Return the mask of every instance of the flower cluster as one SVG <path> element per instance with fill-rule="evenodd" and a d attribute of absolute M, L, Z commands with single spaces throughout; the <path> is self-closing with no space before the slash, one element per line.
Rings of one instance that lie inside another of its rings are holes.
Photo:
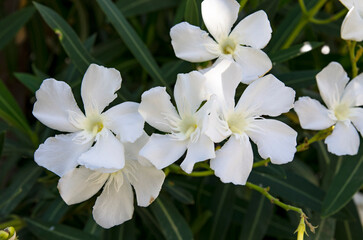
<path fill-rule="evenodd" d="M 69 133 L 48 138 L 37 150 L 34 157 L 37 163 L 60 176 L 58 186 L 60 194 L 67 204 L 75 204 L 89 199 L 103 188 L 93 207 L 93 216 L 97 223 L 106 228 L 120 224 L 132 217 L 134 205 L 132 185 L 136 193 L 137 205 L 145 207 L 152 203 L 159 193 L 165 177 L 163 169 L 182 158 L 181 167 L 186 173 L 192 173 L 195 163 L 210 160 L 210 167 L 222 182 L 245 185 L 253 166 L 254 156 L 251 141 L 255 144 L 261 158 L 268 159 L 275 164 L 283 164 L 293 161 L 296 150 L 297 132 L 282 121 L 272 119 L 294 108 L 304 129 L 321 130 L 334 126 L 332 134 L 325 139 L 329 151 L 337 155 L 356 154 L 359 146 L 359 132 L 363 133 L 363 101 L 363 75 L 359 75 L 348 84 L 348 77 L 341 65 L 332 62 L 316 76 L 319 90 L 327 108 L 319 102 L 308 97 L 302 97 L 294 104 L 296 92 L 271 74 L 265 75 L 272 67 L 271 59 L 261 50 L 268 44 L 272 31 L 265 11 L 258 11 L 244 18 L 231 30 L 238 16 L 239 4 L 234 0 L 203 0 L 202 5 L 202 17 L 210 34 L 186 22 L 178 24 L 170 30 L 171 42 L 177 57 L 192 62 L 199 62 L 217 59 L 210 68 L 183 74 L 178 74 L 173 94 L 175 106 L 165 87 L 155 87 L 143 93 L 140 104 L 128 101 L 105 109 L 117 97 L 115 93 L 121 86 L 121 76 L 117 70 L 91 64 L 84 76 L 81 89 L 81 95 L 84 105 L 85 114 L 79 109 L 68 84 L 47 78 L 36 93 L 37 100 L 33 112 L 34 116 L 45 125 L 56 130 Z M 342 27 L 342 35 L 350 37 L 349 32 L 356 32 L 350 23 L 352 16 L 361 16 L 362 3 L 353 1 L 342 1 L 350 10 Z M 160 132 L 148 136 L 144 131 L 144 121 Z M 235 98 L 237 87 L 241 84 L 246 87 L 236 103 Z"/>

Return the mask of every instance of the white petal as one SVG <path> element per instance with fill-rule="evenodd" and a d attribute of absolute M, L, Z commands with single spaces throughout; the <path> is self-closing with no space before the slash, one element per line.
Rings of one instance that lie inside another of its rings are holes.
<path fill-rule="evenodd" d="M 339 0 L 345 7 L 349 9 L 352 8 L 355 1 L 356 0 Z"/>
<path fill-rule="evenodd" d="M 130 184 L 122 175 L 123 183 L 118 189 L 116 182 L 115 184 L 113 179 L 111 183 L 107 182 L 106 186 L 101 195 L 97 199 L 93 208 L 93 216 L 97 224 L 107 229 L 120 224 L 132 218 L 133 213 L 134 209 L 133 202 L 133 192 Z M 117 173 L 121 175 L 122 173 Z"/>
<path fill-rule="evenodd" d="M 325 139 L 325 143 L 326 143 L 328 147 L 328 151 L 334 154 L 339 156 L 344 155 L 357 155 L 360 142 L 360 141 L 358 132 L 350 122 L 348 124 L 341 122 L 337 122 L 333 131 L 331 135 L 330 135 Z"/>
<path fill-rule="evenodd" d="M 240 5 L 234 0 L 204 0 L 201 5 L 201 9 L 203 20 L 207 28 L 213 37 L 218 41 L 228 36 L 233 25 L 237 19 Z"/>
<path fill-rule="evenodd" d="M 221 105 L 229 108 L 233 108 L 235 104 L 234 101 L 235 92 L 242 79 L 243 72 L 240 66 L 235 62 L 230 60 L 224 59 L 225 60 L 218 61 L 214 64 L 215 65 L 203 74 L 206 78 L 206 86 L 209 97 L 213 94 L 217 96 L 218 101 Z"/>
<path fill-rule="evenodd" d="M 260 50 L 249 47 L 239 47 L 234 56 L 235 61 L 242 67 L 243 74 L 242 77 L 242 83 L 248 84 L 257 79 L 263 76 L 268 72 L 269 72 L 272 67 L 272 63 L 267 54 Z"/>
<path fill-rule="evenodd" d="M 174 96 L 178 111 L 181 117 L 188 116 L 195 113 L 200 106 L 202 102 L 208 98 L 205 87 L 206 82 L 206 78 L 199 71 L 193 71 L 187 74 L 178 74 L 176 83 L 174 89 Z"/>
<path fill-rule="evenodd" d="M 330 110 L 335 104 L 339 103 L 345 87 L 349 79 L 346 72 L 340 64 L 336 62 L 332 62 L 327 66 L 320 72 L 316 76 L 318 87 L 322 98 Z"/>
<path fill-rule="evenodd" d="M 362 106 L 363 104 L 363 73 L 362 73 L 355 78 L 349 82 L 344 91 L 343 96 L 341 102 L 342 102 L 346 103 L 351 106 Z"/>
<path fill-rule="evenodd" d="M 69 205 L 79 203 L 84 201 L 88 199 L 97 193 L 102 187 L 108 178 L 110 174 L 100 173 L 102 172 L 93 171 L 82 166 L 83 167 L 76 168 L 66 174 L 59 180 L 58 185 L 58 189 L 61 196 L 64 201 Z"/>
<path fill-rule="evenodd" d="M 210 160 L 210 164 L 211 168 L 215 171 L 215 175 L 219 177 L 223 183 L 232 183 L 238 185 L 243 185 L 245 184 L 252 169 L 253 163 L 253 155 L 252 148 L 248 137 L 245 133 L 244 135 L 236 137 L 236 135 L 232 135 L 228 141 L 216 152 L 216 158 Z"/>
<path fill-rule="evenodd" d="M 139 112 L 147 123 L 153 127 L 161 131 L 166 132 L 171 132 L 172 130 L 168 120 L 167 121 L 166 116 L 176 119 L 180 119 L 178 114 L 175 108 L 172 104 L 170 100 L 170 96 L 166 92 L 166 87 L 155 87 L 143 93 L 141 97 L 141 102 L 139 106 Z"/>
<path fill-rule="evenodd" d="M 358 130 L 361 134 L 363 137 L 363 108 L 354 108 L 350 109 L 350 118 L 354 125 Z"/>
<path fill-rule="evenodd" d="M 265 47 L 271 39 L 271 35 L 272 31 L 267 15 L 262 9 L 246 17 L 238 23 L 238 24 L 233 30 L 230 35 L 232 37 L 238 39 L 239 44 L 250 46 L 257 49 L 261 49 Z"/>
<path fill-rule="evenodd" d="M 271 162 L 275 164 L 282 164 L 290 162 L 293 160 L 296 149 L 296 142 L 297 132 L 287 125 L 277 120 L 265 119 L 263 120 L 256 120 L 251 123 L 252 127 L 248 129 L 247 134 L 258 147 L 258 151 L 261 157 L 265 159 L 270 158 Z"/>
<path fill-rule="evenodd" d="M 143 157 L 139 155 L 139 153 L 142 148 L 148 141 L 150 137 L 145 133 L 147 132 L 143 132 L 143 133 L 136 141 L 132 143 L 128 142 L 123 142 L 123 143 L 125 150 L 125 159 L 128 160 L 133 160 L 137 161 L 142 165 L 147 167 L 148 166 L 153 166 L 153 165 L 150 161 Z"/>
<path fill-rule="evenodd" d="M 221 119 L 218 113 L 215 108 L 210 114 L 207 125 L 205 133 L 213 142 L 218 143 L 224 140 L 232 134 L 231 130 L 229 128 L 228 124 L 225 120 Z"/>
<path fill-rule="evenodd" d="M 125 102 L 111 108 L 104 113 L 104 115 L 106 118 L 105 126 L 112 131 L 118 135 L 123 142 L 133 142 L 140 137 L 143 133 L 144 121 L 143 117 L 139 114 L 138 110 L 139 104 L 134 102 Z"/>
<path fill-rule="evenodd" d="M 181 59 L 191 62 L 202 62 L 211 60 L 217 58 L 219 54 L 219 47 L 217 43 L 208 35 L 208 33 L 200 29 L 199 27 L 193 26 L 186 22 L 183 22 L 178 24 L 171 28 L 170 33 L 171 39 L 172 39 L 171 43 L 173 47 L 176 56 Z"/>
<path fill-rule="evenodd" d="M 107 68 L 95 64 L 91 64 L 88 68 L 82 80 L 81 93 L 86 113 L 88 115 L 95 112 L 99 114 L 103 111 L 105 107 L 109 105 L 118 95 L 114 93 L 121 87 L 121 77 L 120 72 L 113 68 Z"/>
<path fill-rule="evenodd" d="M 184 153 L 186 151 L 187 145 L 185 141 L 179 141 L 174 139 L 169 135 L 152 134 L 149 140 L 146 144 L 141 150 L 139 154 L 149 160 L 156 168 L 161 169 L 166 167 L 170 165 L 179 159 Z"/>
<path fill-rule="evenodd" d="M 240 111 L 249 116 L 260 116 L 264 115 L 273 116 L 277 116 L 285 112 L 288 112 L 293 106 L 294 101 L 295 97 L 295 91 L 291 88 L 285 86 L 283 82 L 279 81 L 277 78 L 270 74 L 251 83 L 243 93 L 236 107 L 236 111 Z"/>
<path fill-rule="evenodd" d="M 363 40 L 363 30 L 361 26 L 363 25 L 363 19 L 362 15 L 360 15 L 359 9 L 356 7 L 352 7 L 349 11 L 344 20 L 341 27 L 341 35 L 342 39 L 347 40 L 353 40 L 359 42 Z"/>
<path fill-rule="evenodd" d="M 199 138 L 197 142 L 189 142 L 187 153 L 186 157 L 180 165 L 183 170 L 188 173 L 191 173 L 193 169 L 195 163 L 207 160 L 215 157 L 215 150 L 213 141 L 210 140 L 206 135 L 202 134 Z"/>
<path fill-rule="evenodd" d="M 135 169 L 134 175 L 128 176 L 128 179 L 133 186 L 135 190 L 137 199 L 138 206 L 146 207 L 152 203 L 158 196 L 165 178 L 165 175 L 163 171 L 157 169 L 153 166 L 144 166 L 137 162 L 132 162 Z"/>
<path fill-rule="evenodd" d="M 123 168 L 125 163 L 124 147 L 120 141 L 108 130 L 104 128 L 98 135 L 95 145 L 88 151 L 82 154 L 78 160 L 78 163 L 92 170 L 97 170 L 102 172 L 109 173 L 114 172 Z"/>
<path fill-rule="evenodd" d="M 60 131 L 73 132 L 80 130 L 69 122 L 69 113 L 74 112 L 80 116 L 84 116 L 80 110 L 74 98 L 72 91 L 70 87 L 67 83 L 55 80 L 56 79 L 45 79 L 41 85 L 39 90 L 36 93 L 36 98 L 37 100 L 34 105 L 33 114 L 38 120 L 48 127 Z"/>
<path fill-rule="evenodd" d="M 294 109 L 297 114 L 302 128 L 312 130 L 322 130 L 327 128 L 331 126 L 336 122 L 330 117 L 329 110 L 325 107 L 318 101 L 314 99 L 307 97 L 300 97 L 295 103 Z"/>
<path fill-rule="evenodd" d="M 39 148 L 35 151 L 34 158 L 35 162 L 39 165 L 46 168 L 59 176 L 62 176 L 66 173 L 74 168 L 78 165 L 77 159 L 92 146 L 92 142 L 87 142 L 83 144 L 73 141 L 73 140 L 77 133 L 70 133 L 72 134 L 61 135 L 57 135 L 54 137 L 50 137 L 42 144 L 40 144 Z"/>

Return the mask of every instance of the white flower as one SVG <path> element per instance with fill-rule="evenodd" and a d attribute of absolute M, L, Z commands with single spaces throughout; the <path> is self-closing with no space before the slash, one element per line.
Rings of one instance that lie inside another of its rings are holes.
<path fill-rule="evenodd" d="M 212 69 L 206 73 L 216 77 L 212 78 L 207 78 L 210 91 L 216 95 L 219 105 L 216 110 L 211 112 L 210 121 L 206 133 L 215 143 L 220 142 L 229 137 L 228 141 L 220 149 L 216 151 L 216 157 L 210 161 L 211 168 L 215 171 L 215 175 L 219 177 L 222 182 L 244 185 L 252 169 L 254 155 L 253 154 L 250 139 L 257 145 L 259 154 L 263 158 L 270 158 L 272 163 L 279 164 L 283 164 L 292 161 L 296 148 L 296 141 L 297 133 L 287 125 L 279 121 L 270 119 L 266 119 L 261 116 L 277 116 L 290 110 L 293 106 L 295 94 L 294 90 L 286 86 L 272 75 L 268 75 L 255 81 L 248 86 L 243 93 L 236 106 L 234 100 L 235 91 L 238 85 L 240 78 L 240 74 L 242 70 L 235 65 L 228 66 L 228 62 L 220 65 L 220 69 Z M 217 74 L 224 70 L 223 74 Z"/>
<path fill-rule="evenodd" d="M 174 96 L 178 111 L 175 108 L 170 101 L 170 97 L 166 92 L 164 87 L 155 87 L 143 93 L 139 109 L 140 114 L 144 117 L 145 121 L 153 127 L 168 134 L 164 135 L 158 134 L 152 134 L 148 143 L 140 150 L 140 155 L 146 158 L 159 169 L 166 167 L 179 159 L 187 149 L 186 156 L 180 167 L 189 174 L 193 169 L 194 163 L 209 159 L 215 156 L 214 147 L 214 143 L 204 134 L 205 124 L 207 120 L 210 107 L 210 100 L 201 107 L 202 102 L 206 99 L 206 95 L 203 89 L 205 78 L 201 73 L 194 71 L 188 74 L 178 74 L 177 80 L 174 90 Z"/>
<path fill-rule="evenodd" d="M 342 66 L 339 63 L 333 62 L 326 67 L 316 76 L 317 82 L 321 97 L 328 108 L 327 108 L 317 101 L 308 97 L 300 97 L 296 103 L 294 108 L 299 118 L 302 128 L 312 130 L 322 130 L 330 127 L 334 125 L 334 129 L 331 135 L 324 140 L 328 147 L 328 151 L 337 155 L 353 155 L 357 154 L 360 140 L 357 131 L 354 126 L 363 134 L 363 109 L 358 107 L 363 105 L 363 73 L 348 83 L 349 79 Z"/>
<path fill-rule="evenodd" d="M 341 27 L 341 35 L 342 39 L 358 41 L 359 42 L 363 40 L 363 2 L 362 0 L 340 0 L 343 5 L 347 8 L 349 9 L 349 11 L 344 20 Z"/>
<path fill-rule="evenodd" d="M 79 203 L 88 199 L 94 195 L 104 186 L 102 192 L 98 197 L 93 208 L 93 216 L 96 222 L 101 226 L 105 228 L 109 228 L 122 223 L 132 218 L 134 209 L 132 185 L 135 190 L 138 206 L 146 207 L 152 203 L 157 197 L 159 193 L 165 177 L 163 171 L 157 169 L 150 164 L 146 165 L 140 161 L 138 154 L 140 148 L 144 145 L 149 137 L 145 134 L 133 143 L 125 143 L 125 166 L 123 169 L 113 173 L 106 173 L 98 171 L 93 171 L 82 166 L 74 169 L 68 172 L 59 180 L 58 187 L 61 196 L 68 205 Z"/>
<path fill-rule="evenodd" d="M 33 114 L 37 119 L 45 125 L 59 131 L 71 132 L 68 134 L 61 134 L 49 138 L 36 150 L 34 158 L 37 163 L 60 176 L 62 176 L 67 172 L 79 165 L 83 165 L 90 169 L 109 173 L 117 171 L 123 168 L 125 163 L 124 156 L 124 147 L 121 141 L 126 142 L 133 142 L 142 135 L 143 129 L 144 121 L 138 111 L 138 104 L 133 102 L 127 102 L 117 105 L 102 113 L 102 111 L 118 96 L 114 93 L 121 87 L 121 77 L 119 72 L 115 69 L 109 69 L 93 64 L 91 64 L 84 76 L 81 88 L 81 94 L 84 104 L 85 116 L 77 105 L 69 85 L 64 82 L 57 81 L 54 79 L 46 79 L 36 93 L 37 102 L 34 105 Z"/>
<path fill-rule="evenodd" d="M 175 25 L 170 32 L 172 43 L 176 56 L 182 59 L 192 62 L 201 62 L 211 60 L 217 58 L 221 59 L 225 58 L 234 59 L 243 69 L 243 83 L 249 83 L 265 74 L 272 68 L 272 64 L 269 58 L 261 49 L 265 47 L 271 38 L 271 34 L 272 30 L 269 21 L 265 12 L 261 10 L 248 16 L 238 23 L 232 31 L 230 30 L 237 19 L 240 5 L 234 0 L 204 0 L 201 7 L 203 20 L 213 39 L 204 31 L 197 27 L 185 22 Z"/>

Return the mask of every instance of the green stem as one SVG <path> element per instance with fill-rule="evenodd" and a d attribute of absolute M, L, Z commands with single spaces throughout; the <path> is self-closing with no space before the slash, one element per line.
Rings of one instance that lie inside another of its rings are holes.
<path fill-rule="evenodd" d="M 240 7 L 239 12 L 241 12 L 244 7 L 248 1 L 249 0 L 240 0 Z"/>
<path fill-rule="evenodd" d="M 299 145 L 296 147 L 297 151 L 297 152 L 301 152 L 307 150 L 311 144 L 318 141 L 323 140 L 331 134 L 334 128 L 333 125 L 332 127 L 322 130 L 317 133 L 311 138 L 307 140 L 303 143 Z"/>
<path fill-rule="evenodd" d="M 272 203 L 286 210 L 287 211 L 294 211 L 300 214 L 302 214 L 306 216 L 301 208 L 296 207 L 291 205 L 286 204 L 282 202 L 278 199 L 269 194 L 269 188 L 264 188 L 249 182 L 246 182 L 246 187 L 255 190 L 259 192 L 271 201 L 271 203 Z"/>
<path fill-rule="evenodd" d="M 350 60 L 352 67 L 352 78 L 354 78 L 358 75 L 358 71 L 356 55 L 355 51 L 356 45 L 357 42 L 353 41 L 347 41 L 349 52 Z"/>
<path fill-rule="evenodd" d="M 267 166 L 270 161 L 271 161 L 270 158 L 267 158 L 267 159 L 260 161 L 256 162 L 253 164 L 253 168 L 264 166 Z"/>
<path fill-rule="evenodd" d="M 306 6 L 304 2 L 304 0 L 299 0 L 299 4 L 301 9 L 303 13 L 307 15 L 308 13 Z"/>
<path fill-rule="evenodd" d="M 337 20 L 346 14 L 348 10 L 346 9 L 344 9 L 342 10 L 336 14 L 331 17 L 327 19 L 322 20 L 318 19 L 315 19 L 314 17 L 310 19 L 310 22 L 317 24 L 327 24 Z"/>

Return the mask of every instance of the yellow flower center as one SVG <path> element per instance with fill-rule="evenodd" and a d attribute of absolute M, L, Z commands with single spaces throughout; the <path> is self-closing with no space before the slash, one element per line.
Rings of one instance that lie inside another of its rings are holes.
<path fill-rule="evenodd" d="M 101 132 L 104 126 L 102 117 L 99 115 L 92 115 L 87 117 L 85 125 L 85 130 L 93 134 L 94 136 L 98 134 L 97 133 Z"/>
<path fill-rule="evenodd" d="M 234 40 L 230 38 L 227 38 L 221 42 L 220 45 L 221 49 L 223 54 L 230 55 L 228 54 L 233 54 L 235 50 L 237 45 L 235 41 Z"/>
<path fill-rule="evenodd" d="M 198 126 L 194 117 L 187 117 L 182 120 L 179 125 L 180 132 L 187 138 L 196 130 Z"/>
<path fill-rule="evenodd" d="M 344 104 L 341 104 L 337 105 L 334 109 L 334 114 L 336 118 L 340 121 L 343 121 L 348 119 L 350 114 L 350 109 L 348 105 Z"/>
<path fill-rule="evenodd" d="M 249 121 L 241 114 L 234 113 L 229 117 L 227 121 L 229 128 L 232 132 L 233 133 L 238 134 L 242 134 L 246 129 L 248 125 Z"/>

